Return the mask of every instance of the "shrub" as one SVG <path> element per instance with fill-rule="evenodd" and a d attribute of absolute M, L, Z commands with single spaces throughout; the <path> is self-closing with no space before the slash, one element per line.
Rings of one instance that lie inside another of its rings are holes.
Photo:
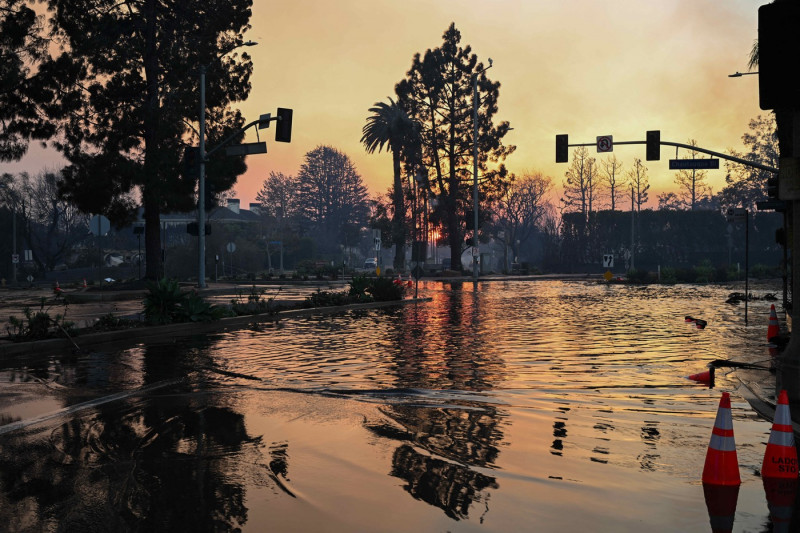
<path fill-rule="evenodd" d="M 52 318 L 48 312 L 50 308 L 45 309 L 47 298 L 41 298 L 39 311 L 33 311 L 27 306 L 23 308 L 24 319 L 19 319 L 14 316 L 9 317 L 9 325 L 6 329 L 9 336 L 12 340 L 19 341 L 44 339 L 49 337 L 53 334 L 68 337 L 75 334 L 74 322 L 65 320 L 68 304 L 64 303 L 64 314 L 57 314 Z"/>
<path fill-rule="evenodd" d="M 706 283 L 714 281 L 714 269 L 709 260 L 703 260 L 700 265 L 694 267 L 695 277 L 695 282 L 700 283 Z"/>
<path fill-rule="evenodd" d="M 661 283 L 666 284 L 674 284 L 678 281 L 676 268 L 670 267 L 665 267 L 661 269 Z"/>
<path fill-rule="evenodd" d="M 148 283 L 148 292 L 143 301 L 145 318 L 150 324 L 164 324 L 186 322 L 194 322 L 216 320 L 223 317 L 227 312 L 224 308 L 207 303 L 196 291 L 183 292 L 176 280 L 161 279 L 156 283 Z"/>
<path fill-rule="evenodd" d="M 395 281 L 387 277 L 379 277 L 370 280 L 371 284 L 366 290 L 372 297 L 376 301 L 386 301 L 401 300 L 405 290 L 405 285 L 393 282 Z"/>

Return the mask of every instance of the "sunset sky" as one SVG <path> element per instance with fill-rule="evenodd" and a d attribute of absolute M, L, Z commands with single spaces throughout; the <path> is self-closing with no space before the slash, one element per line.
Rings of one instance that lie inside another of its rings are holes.
<path fill-rule="evenodd" d="M 254 0 L 252 30 L 245 36 L 260 44 L 248 49 L 255 61 L 251 97 L 240 106 L 248 122 L 281 106 L 295 109 L 292 144 L 274 143 L 272 130 L 265 131 L 269 154 L 248 157 L 248 170 L 235 187 L 244 207 L 253 200 L 270 170 L 296 175 L 305 153 L 320 145 L 331 145 L 345 152 L 355 163 L 371 193 L 383 193 L 391 183 L 391 157 L 386 153 L 367 155 L 359 141 L 369 107 L 394 95 L 394 85 L 404 77 L 415 53 L 441 45 L 443 33 L 452 21 L 482 62 L 495 61 L 488 77 L 501 82 L 498 120 L 509 120 L 513 129 L 505 141 L 518 147 L 506 162 L 511 172 L 540 171 L 553 178 L 559 189 L 568 165 L 554 163 L 555 134 L 568 133 L 571 143 L 594 142 L 598 135 L 613 135 L 615 141 L 644 140 L 646 130 L 660 129 L 662 141 L 684 142 L 696 138 L 698 145 L 715 151 L 742 150 L 741 138 L 751 118 L 767 113 L 758 108 L 757 75 L 729 79 L 728 74 L 746 70 L 750 50 L 757 37 L 757 9 L 767 0 L 556 0 Z M 675 157 L 675 148 L 663 148 L 660 162 L 648 162 L 652 206 L 657 193 L 673 189 L 674 171 L 668 171 L 667 159 Z M 613 152 L 629 169 L 634 157 L 646 158 L 644 146 L 618 146 Z M 20 162 L 4 166 L 6 171 L 33 170 L 43 162 L 37 150 Z M 716 193 L 724 183 L 724 169 L 709 171 L 709 182 Z"/>

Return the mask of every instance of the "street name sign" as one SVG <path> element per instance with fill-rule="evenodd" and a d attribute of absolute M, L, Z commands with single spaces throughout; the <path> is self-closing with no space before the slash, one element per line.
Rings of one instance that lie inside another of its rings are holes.
<path fill-rule="evenodd" d="M 719 159 L 715 159 L 669 159 L 669 169 L 673 170 L 696 169 L 719 169 Z"/>
<path fill-rule="evenodd" d="M 247 143 L 226 147 L 226 156 L 243 156 L 255 154 L 267 153 L 267 149 L 266 142 L 258 142 L 254 143 Z"/>

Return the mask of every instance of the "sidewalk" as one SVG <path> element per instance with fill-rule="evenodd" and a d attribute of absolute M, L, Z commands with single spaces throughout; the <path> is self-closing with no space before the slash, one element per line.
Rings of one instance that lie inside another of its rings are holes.
<path fill-rule="evenodd" d="M 89 327 L 101 317 L 111 314 L 115 316 L 127 318 L 140 318 L 143 311 L 143 300 L 147 291 L 143 289 L 117 290 L 112 286 L 102 290 L 91 288 L 63 287 L 62 297 L 56 298 L 52 288 L 35 287 L 29 288 L 12 288 L 0 289 L 0 336 L 5 335 L 9 317 L 24 318 L 24 310 L 27 306 L 33 312 L 43 309 L 52 316 L 60 314 L 80 328 Z M 184 290 L 197 290 L 208 302 L 216 304 L 228 304 L 234 299 L 246 302 L 248 297 L 255 291 L 257 296 L 264 299 L 274 298 L 276 303 L 288 305 L 303 301 L 308 295 L 317 290 L 342 290 L 341 282 L 320 282 L 265 284 L 208 283 L 206 288 L 198 289 L 186 284 Z"/>

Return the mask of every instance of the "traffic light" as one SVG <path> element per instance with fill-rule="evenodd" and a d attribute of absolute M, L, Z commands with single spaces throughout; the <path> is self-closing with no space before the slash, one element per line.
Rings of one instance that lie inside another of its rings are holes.
<path fill-rule="evenodd" d="M 646 160 L 651 161 L 656 160 L 660 160 L 660 130 L 652 130 L 646 132 Z"/>
<path fill-rule="evenodd" d="M 779 180 L 778 176 L 771 176 L 767 178 L 767 192 L 768 198 L 773 199 L 779 199 Z"/>
<path fill-rule="evenodd" d="M 209 211 L 216 207 L 217 207 L 216 187 L 207 177 L 204 183 L 205 187 L 204 202 L 204 207 L 206 211 Z"/>
<path fill-rule="evenodd" d="M 184 147 L 183 164 L 183 175 L 185 179 L 190 179 L 195 181 L 199 179 L 199 170 L 200 164 L 199 147 L 192 146 Z"/>
<path fill-rule="evenodd" d="M 775 232 L 775 239 L 776 243 L 782 246 L 786 246 L 786 230 L 783 228 L 777 228 Z"/>
<path fill-rule="evenodd" d="M 568 134 L 560 134 L 556 136 L 556 163 L 564 163 L 568 162 Z"/>
<path fill-rule="evenodd" d="M 293 115 L 292 109 L 278 108 L 277 111 L 277 120 L 275 140 L 278 142 L 284 142 L 288 143 L 291 142 L 292 119 Z"/>

